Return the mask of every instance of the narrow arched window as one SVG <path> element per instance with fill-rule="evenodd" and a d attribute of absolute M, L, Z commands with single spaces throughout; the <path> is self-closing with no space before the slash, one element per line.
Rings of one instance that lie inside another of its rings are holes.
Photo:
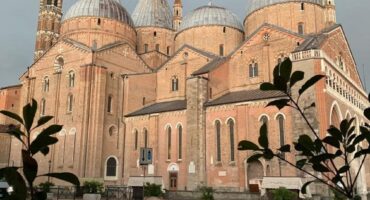
<path fill-rule="evenodd" d="M 280 114 L 280 115 L 277 116 L 277 120 L 279 125 L 280 146 L 286 145 L 285 144 L 285 121 L 284 116 Z"/>
<path fill-rule="evenodd" d="M 258 75 L 258 63 L 253 60 L 251 64 L 250 62 L 249 69 L 249 77 L 252 78 L 257 77 Z"/>
<path fill-rule="evenodd" d="M 113 105 L 112 107 L 113 101 L 113 97 L 112 96 L 108 96 L 107 111 L 108 113 L 112 113 L 112 109 Z"/>
<path fill-rule="evenodd" d="M 46 101 L 47 100 L 43 99 L 41 100 L 41 104 L 40 108 L 41 107 L 40 113 L 43 117 L 45 115 L 46 111 Z"/>
<path fill-rule="evenodd" d="M 229 133 L 230 139 L 230 161 L 235 161 L 235 125 L 234 121 L 230 119 L 228 122 Z"/>
<path fill-rule="evenodd" d="M 147 53 L 148 51 L 148 44 L 144 44 L 144 52 Z"/>
<path fill-rule="evenodd" d="M 226 27 L 223 27 L 223 33 L 226 33 Z"/>
<path fill-rule="evenodd" d="M 144 147 L 147 148 L 148 146 L 148 133 L 147 129 L 144 129 L 143 133 L 144 143 Z"/>
<path fill-rule="evenodd" d="M 178 160 L 181 160 L 182 158 L 182 132 L 183 130 L 181 124 L 178 128 Z"/>
<path fill-rule="evenodd" d="M 221 125 L 220 121 L 217 120 L 215 123 L 216 139 L 216 158 L 219 163 L 221 160 Z"/>
<path fill-rule="evenodd" d="M 48 92 L 49 90 L 49 78 L 47 77 L 45 77 L 43 81 L 43 92 Z"/>
<path fill-rule="evenodd" d="M 134 135 L 134 150 L 137 150 L 138 148 L 138 132 L 139 131 L 135 130 Z"/>
<path fill-rule="evenodd" d="M 170 46 L 167 46 L 167 55 L 170 55 Z"/>
<path fill-rule="evenodd" d="M 304 25 L 302 22 L 298 24 L 298 33 L 300 34 L 304 34 Z"/>
<path fill-rule="evenodd" d="M 220 44 L 219 48 L 219 52 L 220 56 L 224 56 L 224 45 L 222 44 Z"/>
<path fill-rule="evenodd" d="M 102 25 L 101 24 L 101 18 L 98 18 L 97 23 L 98 26 Z"/>
<path fill-rule="evenodd" d="M 260 120 L 261 126 L 265 124 L 266 124 L 267 128 L 267 133 L 268 131 L 268 125 L 269 127 L 268 122 L 268 117 L 266 116 L 262 116 Z"/>
<path fill-rule="evenodd" d="M 160 51 L 160 45 L 158 44 L 156 44 L 156 51 Z"/>
<path fill-rule="evenodd" d="M 177 77 L 175 75 L 172 79 L 171 84 L 172 82 L 171 89 L 173 91 L 178 91 L 179 87 L 179 81 Z"/>
<path fill-rule="evenodd" d="M 68 94 L 67 105 L 67 112 L 72 112 L 73 110 L 73 96 L 71 93 L 69 96 Z"/>
<path fill-rule="evenodd" d="M 168 127 L 167 130 L 167 159 L 170 160 L 171 158 L 171 137 L 172 139 L 171 134 L 172 134 L 171 131 L 171 127 Z"/>
<path fill-rule="evenodd" d="M 305 6 L 304 3 L 301 3 L 301 9 L 302 11 L 305 10 Z"/>
<path fill-rule="evenodd" d="M 112 157 L 108 159 L 106 165 L 106 176 L 109 177 L 115 177 L 117 174 L 117 162 L 115 158 Z"/>
<path fill-rule="evenodd" d="M 72 71 L 70 71 L 68 76 L 69 82 L 68 81 L 68 86 L 71 88 L 75 86 L 75 73 Z"/>
<path fill-rule="evenodd" d="M 157 32 L 155 31 L 153 35 L 154 35 L 155 38 L 157 36 Z"/>

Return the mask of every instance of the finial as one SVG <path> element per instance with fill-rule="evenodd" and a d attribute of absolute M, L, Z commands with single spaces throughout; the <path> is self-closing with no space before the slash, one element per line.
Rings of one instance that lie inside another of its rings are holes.
<path fill-rule="evenodd" d="M 209 0 L 209 1 L 208 5 L 211 6 L 213 6 L 213 4 L 212 0 Z"/>

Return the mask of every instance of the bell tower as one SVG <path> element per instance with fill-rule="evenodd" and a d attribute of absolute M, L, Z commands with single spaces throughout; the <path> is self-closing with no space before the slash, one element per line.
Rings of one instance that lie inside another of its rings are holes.
<path fill-rule="evenodd" d="M 326 12 L 325 13 L 325 17 L 327 18 L 325 18 L 327 26 L 329 26 L 335 24 L 336 24 L 336 15 L 335 0 L 326 0 L 325 5 Z"/>
<path fill-rule="evenodd" d="M 60 28 L 61 24 L 62 16 L 62 8 L 63 0 L 40 0 L 40 5 L 38 17 L 38 21 L 36 37 L 36 41 L 34 55 L 34 60 L 36 60 L 42 56 L 52 45 L 56 43 L 59 37 Z"/>
<path fill-rule="evenodd" d="M 182 0 L 175 0 L 173 7 L 173 28 L 175 31 L 179 30 L 179 28 L 181 24 L 182 20 L 182 16 L 183 10 Z"/>

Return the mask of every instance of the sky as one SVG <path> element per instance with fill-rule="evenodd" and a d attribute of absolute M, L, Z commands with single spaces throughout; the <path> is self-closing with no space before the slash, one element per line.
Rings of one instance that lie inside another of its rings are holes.
<path fill-rule="evenodd" d="M 1 0 L 0 13 L 1 24 L 0 29 L 0 88 L 19 83 L 19 76 L 32 64 L 33 58 L 33 52 L 35 43 L 36 25 L 39 6 L 39 0 L 24 0 L 20 1 L 10 0 Z M 356 61 L 361 78 L 366 84 L 369 92 L 370 86 L 370 13 L 369 11 L 370 5 L 370 0 L 336 0 L 337 14 L 337 23 L 342 24 Z M 243 21 L 245 17 L 247 9 L 251 0 L 213 0 L 215 5 L 223 6 L 229 9 L 239 16 L 239 20 Z M 195 8 L 207 4 L 210 0 L 183 0 L 185 15 Z M 137 0 L 120 0 L 125 8 L 131 13 L 136 5 Z M 77 0 L 64 0 L 63 8 L 64 12 Z M 172 3 L 173 0 L 168 0 Z"/>

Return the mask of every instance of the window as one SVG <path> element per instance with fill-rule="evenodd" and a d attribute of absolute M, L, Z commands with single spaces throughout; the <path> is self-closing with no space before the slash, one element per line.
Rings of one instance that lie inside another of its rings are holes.
<path fill-rule="evenodd" d="M 176 10 L 176 16 L 179 16 L 179 12 L 180 11 Z"/>
<path fill-rule="evenodd" d="M 215 123 L 216 139 L 216 152 L 217 150 L 216 157 L 217 161 L 220 162 L 221 160 L 221 125 L 220 121 L 217 120 Z"/>
<path fill-rule="evenodd" d="M 147 53 L 148 51 L 148 44 L 144 44 L 144 52 Z"/>
<path fill-rule="evenodd" d="M 111 157 L 107 160 L 106 169 L 106 176 L 109 177 L 113 177 L 117 176 L 117 162 L 115 158 Z"/>
<path fill-rule="evenodd" d="M 144 141 L 144 147 L 147 148 L 148 146 L 148 133 L 147 129 L 144 129 L 143 133 Z"/>
<path fill-rule="evenodd" d="M 156 51 L 160 51 L 160 45 L 158 44 L 156 44 Z"/>
<path fill-rule="evenodd" d="M 300 34 L 304 34 L 304 25 L 302 22 L 298 24 L 298 33 Z"/>
<path fill-rule="evenodd" d="M 72 112 L 73 110 L 73 95 L 69 94 L 71 95 L 68 95 L 67 104 L 67 112 Z"/>
<path fill-rule="evenodd" d="M 47 77 L 45 77 L 43 81 L 43 90 L 42 88 L 43 92 L 48 92 L 49 90 L 49 78 Z"/>
<path fill-rule="evenodd" d="M 182 128 L 181 124 L 178 128 L 178 160 L 181 160 L 182 158 Z"/>
<path fill-rule="evenodd" d="M 138 148 L 138 132 L 139 131 L 135 130 L 134 135 L 134 150 L 137 150 Z"/>
<path fill-rule="evenodd" d="M 71 88 L 75 86 L 75 73 L 72 71 L 70 71 L 68 76 L 69 78 L 68 86 Z"/>
<path fill-rule="evenodd" d="M 171 89 L 173 91 L 178 91 L 179 87 L 179 81 L 177 77 L 175 75 L 172 79 L 172 80 L 171 84 L 172 82 Z"/>
<path fill-rule="evenodd" d="M 170 46 L 167 46 L 167 55 L 170 55 Z"/>
<path fill-rule="evenodd" d="M 342 53 L 339 54 L 341 55 L 339 55 L 337 60 L 339 68 L 343 70 L 344 68 L 344 63 L 342 55 Z"/>
<path fill-rule="evenodd" d="M 52 5 L 52 0 L 47 0 L 47 5 Z"/>
<path fill-rule="evenodd" d="M 108 96 L 108 97 L 107 112 L 112 113 L 112 109 L 113 97 L 112 96 Z"/>
<path fill-rule="evenodd" d="M 142 105 L 144 106 L 146 103 L 146 98 L 144 96 L 142 100 Z"/>
<path fill-rule="evenodd" d="M 169 161 L 171 158 L 171 127 L 168 127 L 167 130 L 167 155 L 168 153 L 167 158 Z"/>
<path fill-rule="evenodd" d="M 264 115 L 264 116 L 261 117 L 260 121 L 261 125 L 262 125 L 266 124 L 267 128 L 268 131 L 268 117 Z"/>
<path fill-rule="evenodd" d="M 223 33 L 226 33 L 226 27 L 223 27 Z"/>
<path fill-rule="evenodd" d="M 101 20 L 102 19 L 98 18 L 97 23 L 98 26 L 102 25 L 101 24 Z"/>
<path fill-rule="evenodd" d="M 254 62 L 256 61 L 251 61 L 253 62 L 249 65 L 249 77 L 252 78 L 257 77 L 258 75 L 258 63 Z"/>
<path fill-rule="evenodd" d="M 229 133 L 230 139 L 230 161 L 235 161 L 235 148 L 234 131 L 234 127 L 235 125 L 234 121 L 230 119 L 228 122 Z"/>
<path fill-rule="evenodd" d="M 224 45 L 222 44 L 220 44 L 219 48 L 219 52 L 220 56 L 224 56 Z"/>
<path fill-rule="evenodd" d="M 58 4 L 58 0 L 54 0 L 54 6 L 56 6 L 57 8 Z"/>
<path fill-rule="evenodd" d="M 43 99 L 41 101 L 41 108 L 40 113 L 43 117 L 45 115 L 46 109 L 46 101 L 47 100 Z"/>
<path fill-rule="evenodd" d="M 153 35 L 154 35 L 155 38 L 157 36 L 157 32 L 155 31 Z"/>
<path fill-rule="evenodd" d="M 305 7 L 304 3 L 301 3 L 301 9 L 302 11 L 306 8 Z"/>
<path fill-rule="evenodd" d="M 285 133 L 284 120 L 285 122 L 284 116 L 280 114 L 280 115 L 277 116 L 277 118 L 279 126 L 280 143 L 280 147 L 281 146 L 285 145 Z"/>

